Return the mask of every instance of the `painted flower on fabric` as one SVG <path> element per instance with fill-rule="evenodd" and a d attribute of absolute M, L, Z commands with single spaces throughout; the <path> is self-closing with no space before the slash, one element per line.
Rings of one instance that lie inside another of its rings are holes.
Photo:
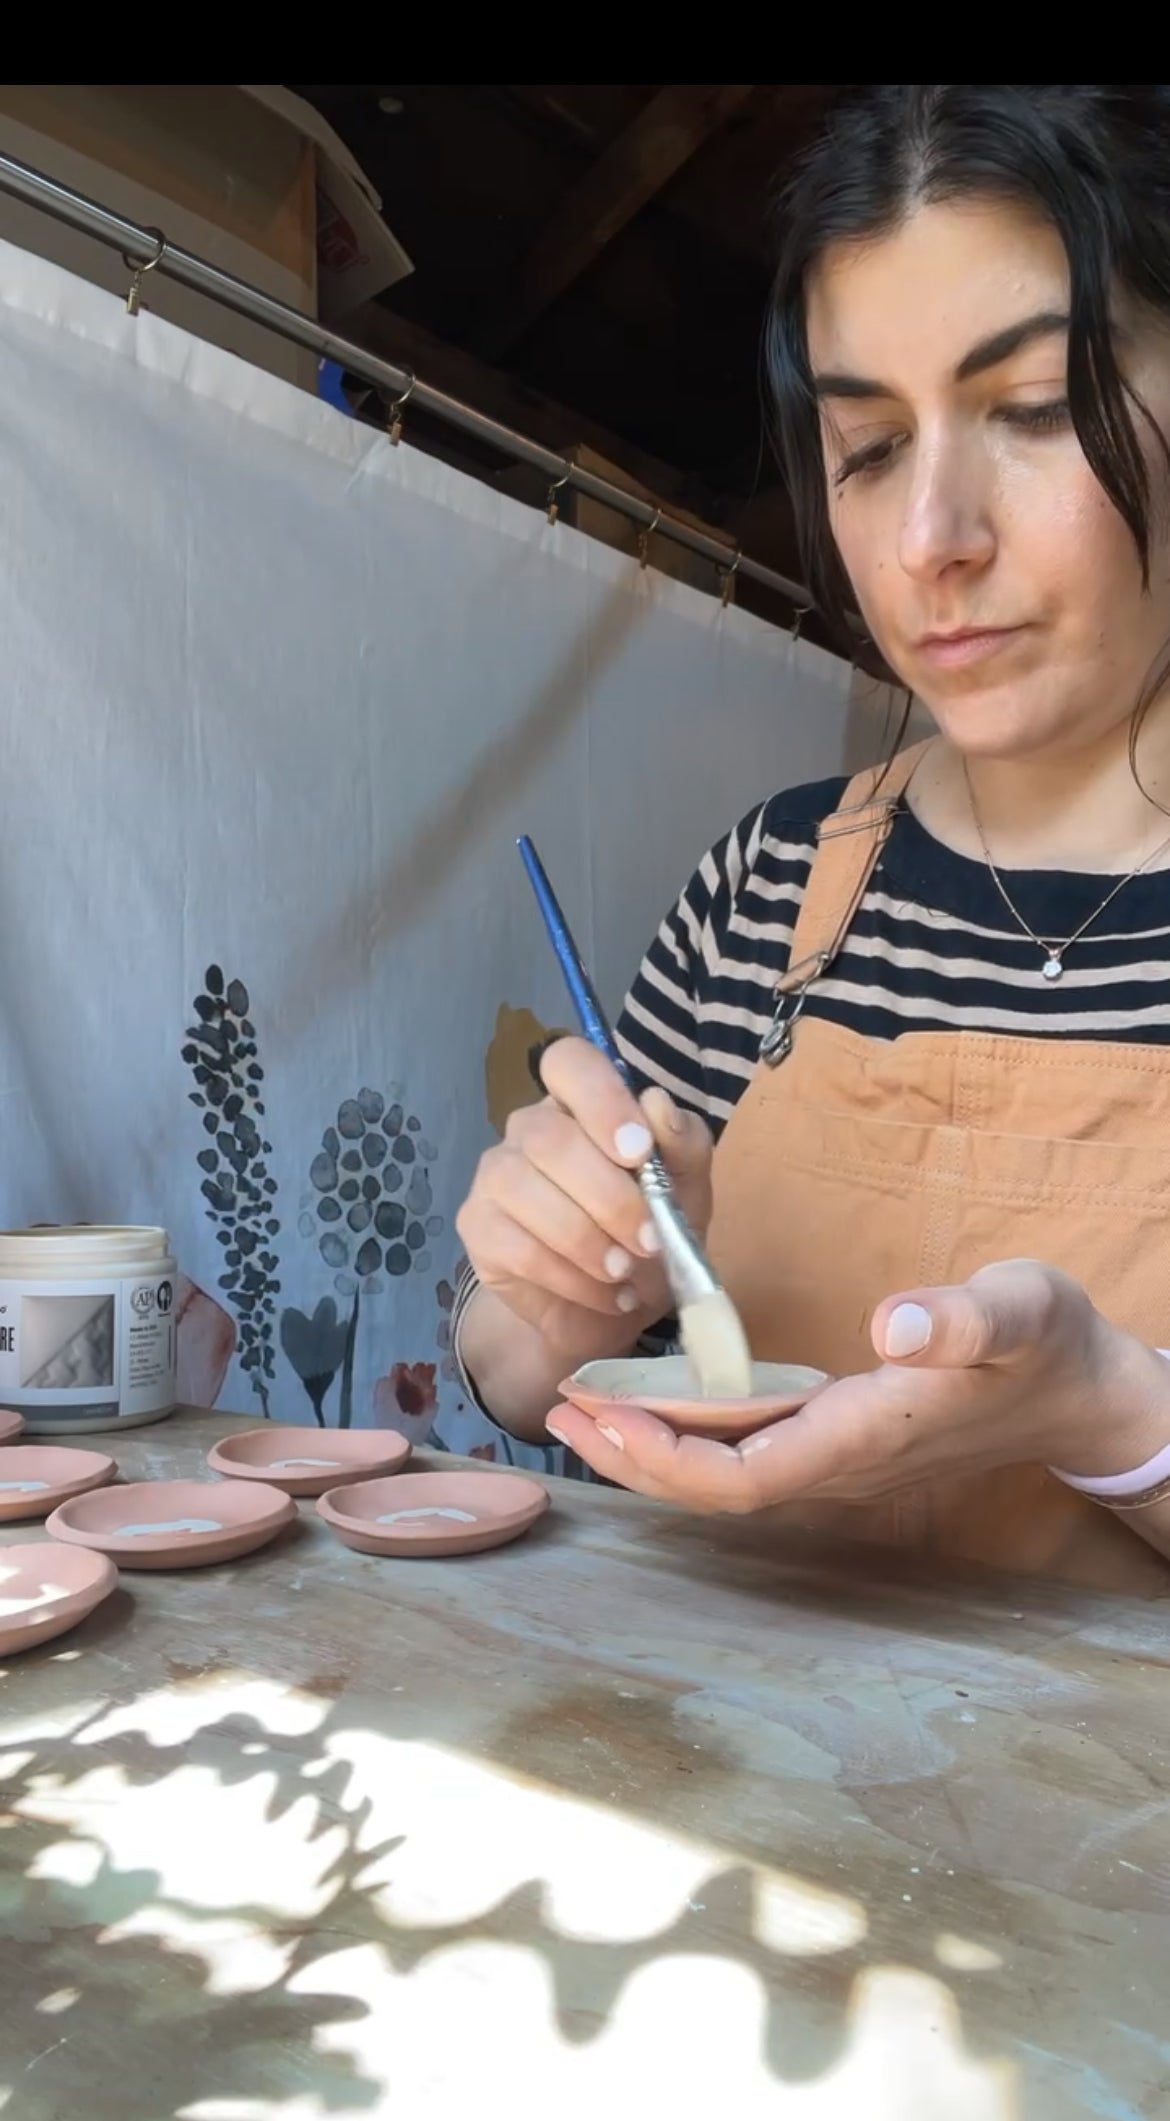
<path fill-rule="evenodd" d="M 237 1332 L 234 1320 L 225 1308 L 181 1272 L 178 1276 L 174 1314 L 176 1326 L 176 1390 L 181 1404 L 205 1408 L 214 1407 L 222 1390 L 237 1343 Z"/>
<path fill-rule="evenodd" d="M 347 1321 L 338 1319 L 336 1304 L 332 1298 L 325 1298 L 318 1303 L 311 1317 L 291 1306 L 284 1309 L 280 1321 L 280 1340 L 286 1358 L 304 1386 L 319 1426 L 324 1426 L 324 1404 L 335 1376 L 345 1361 L 350 1326 Z"/>
<path fill-rule="evenodd" d="M 206 969 L 204 991 L 196 995 L 182 1055 L 197 1086 L 187 1094 L 201 1114 L 206 1141 L 195 1159 L 202 1174 L 200 1189 L 223 1256 L 224 1272 L 217 1281 L 238 1317 L 239 1362 L 267 1418 L 274 1365 L 275 1300 L 281 1290 L 278 1255 L 273 1248 L 281 1227 L 275 1211 L 277 1184 L 267 1165 L 273 1146 L 265 1137 L 264 1069 L 260 1061 L 248 990 L 240 979 L 229 979 L 215 963 Z"/>
<path fill-rule="evenodd" d="M 548 1046 L 569 1033 L 561 1029 L 549 1029 L 527 1008 L 513 1009 L 504 1002 L 498 1010 L 494 1035 L 485 1057 L 485 1082 L 488 1116 L 493 1129 L 502 1139 L 510 1113 L 539 1101 L 544 1094 L 539 1071 L 541 1059 Z"/>
<path fill-rule="evenodd" d="M 314 1239 L 324 1264 L 334 1272 L 334 1284 L 341 1297 L 377 1293 L 385 1287 L 383 1274 L 392 1280 L 411 1272 L 425 1272 L 431 1267 L 431 1244 L 444 1230 L 443 1218 L 434 1212 L 431 1180 L 427 1167 L 436 1159 L 437 1148 L 423 1136 L 419 1119 L 406 1111 L 393 1085 L 389 1098 L 367 1086 L 339 1105 L 335 1123 L 326 1128 L 309 1170 L 309 1190 L 302 1199 L 301 1234 Z"/>
<path fill-rule="evenodd" d="M 430 1362 L 398 1362 L 375 1385 L 373 1395 L 373 1426 L 392 1430 L 419 1446 L 428 1441 L 438 1408 L 437 1372 L 435 1364 Z"/>

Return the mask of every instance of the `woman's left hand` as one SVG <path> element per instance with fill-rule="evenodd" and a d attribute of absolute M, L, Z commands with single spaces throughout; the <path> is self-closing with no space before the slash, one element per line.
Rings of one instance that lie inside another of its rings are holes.
<path fill-rule="evenodd" d="M 644 1409 L 616 1403 L 599 1422 L 564 1404 L 550 1414 L 548 1428 L 605 1478 L 698 1512 L 747 1512 L 805 1497 L 862 1502 L 923 1480 L 1016 1463 L 1045 1463 L 1088 1477 L 1137 1468 L 1166 1443 L 1168 1368 L 1162 1357 L 1101 1317 L 1082 1288 L 1059 1270 L 1023 1259 L 989 1266 L 958 1287 L 915 1291 L 885 1300 L 874 1314 L 871 1332 L 880 1367 L 830 1384 L 801 1412 L 731 1445 L 676 1434 Z"/>

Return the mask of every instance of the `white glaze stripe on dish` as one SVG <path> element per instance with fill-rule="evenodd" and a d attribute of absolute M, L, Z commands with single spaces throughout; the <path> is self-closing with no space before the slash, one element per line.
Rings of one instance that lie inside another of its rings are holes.
<path fill-rule="evenodd" d="M 342 1462 L 332 1459 L 313 1457 L 291 1457 L 270 1462 L 269 1471 L 290 1471 L 299 1468 L 320 1468 L 333 1469 L 341 1466 Z"/>
<path fill-rule="evenodd" d="M 433 1518 L 445 1519 L 465 1524 L 475 1524 L 477 1520 L 473 1513 L 449 1506 L 426 1506 L 403 1509 L 381 1515 L 374 1522 L 384 1525 L 392 1525 L 407 1520 L 419 1520 Z"/>
<path fill-rule="evenodd" d="M 226 1529 L 219 1520 L 192 1517 L 175 1520 L 146 1522 L 115 1527 L 114 1536 L 128 1538 L 176 1533 L 196 1534 L 221 1531 Z"/>

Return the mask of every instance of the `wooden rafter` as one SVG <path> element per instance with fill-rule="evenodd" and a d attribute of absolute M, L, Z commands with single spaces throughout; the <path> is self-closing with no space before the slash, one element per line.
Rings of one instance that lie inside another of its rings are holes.
<path fill-rule="evenodd" d="M 521 268 L 518 294 L 497 328 L 487 334 L 481 349 L 488 359 L 503 359 L 558 297 L 581 276 L 619 232 L 661 190 L 752 93 L 752 85 L 666 85 L 657 91 L 639 114 L 604 151 L 554 215 Z"/>

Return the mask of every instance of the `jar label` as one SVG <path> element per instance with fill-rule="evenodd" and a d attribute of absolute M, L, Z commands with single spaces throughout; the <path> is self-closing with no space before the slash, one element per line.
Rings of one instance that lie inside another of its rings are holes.
<path fill-rule="evenodd" d="M 108 1412 L 113 1418 L 167 1411 L 175 1399 L 174 1281 L 169 1275 L 114 1281 L 5 1281 L 0 1284 L 0 1403 L 37 1412 Z"/>

